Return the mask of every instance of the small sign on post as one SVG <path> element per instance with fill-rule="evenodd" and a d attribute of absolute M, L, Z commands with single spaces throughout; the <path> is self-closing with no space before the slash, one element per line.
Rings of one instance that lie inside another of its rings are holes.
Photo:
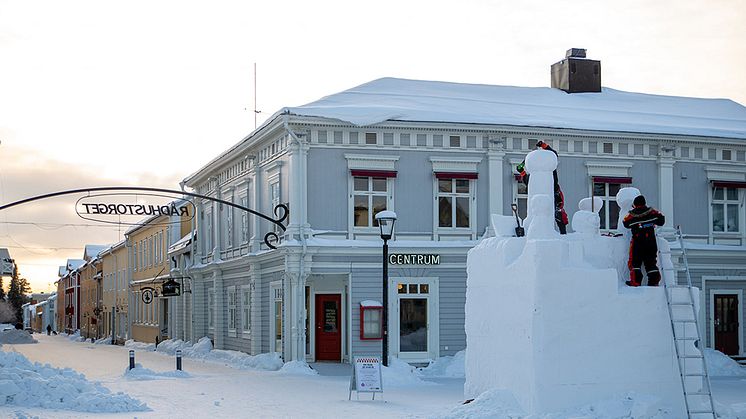
<path fill-rule="evenodd" d="M 348 400 L 351 400 L 351 395 L 353 391 L 357 391 L 358 401 L 360 393 L 373 393 L 373 400 L 375 400 L 375 393 L 383 393 L 381 361 L 380 357 L 374 356 L 366 357 L 354 357 L 352 374 L 350 380 Z"/>
<path fill-rule="evenodd" d="M 133 350 L 129 350 L 129 370 L 131 370 L 135 368 L 135 351 Z"/>
<path fill-rule="evenodd" d="M 180 349 L 176 351 L 176 369 L 179 371 L 183 370 L 182 369 L 182 349 L 181 351 Z"/>

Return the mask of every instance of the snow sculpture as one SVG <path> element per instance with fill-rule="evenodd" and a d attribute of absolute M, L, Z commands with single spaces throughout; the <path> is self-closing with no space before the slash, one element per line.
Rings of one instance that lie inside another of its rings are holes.
<path fill-rule="evenodd" d="M 470 251 L 467 264 L 466 327 L 467 341 L 465 397 L 475 398 L 484 392 L 497 389 L 511 392 L 527 414 L 549 413 L 619 396 L 631 391 L 655 395 L 659 401 L 650 408 L 665 407 L 675 417 L 686 417 L 684 402 L 664 287 L 626 287 L 623 281 L 629 278 L 627 266 L 628 240 L 623 237 L 607 237 L 598 235 L 600 202 L 582 201 L 573 219 L 574 233 L 561 236 L 554 231 L 552 170 L 556 167 L 556 156 L 549 151 L 537 150 L 526 156 L 526 167 L 530 174 L 529 201 L 526 237 L 495 237 L 486 239 Z M 660 259 L 665 278 L 674 274 L 667 246 L 662 246 Z M 627 203 L 634 191 L 625 191 L 619 205 L 625 210 Z"/>
<path fill-rule="evenodd" d="M 574 231 L 582 235 L 587 240 L 598 236 L 600 229 L 600 218 L 598 214 L 603 204 L 603 200 L 598 197 L 594 197 L 592 202 L 590 198 L 584 198 L 578 203 L 579 211 L 574 214 L 572 218 L 572 227 Z"/>
<path fill-rule="evenodd" d="M 549 150 L 535 150 L 527 155 L 525 162 L 525 167 L 530 176 L 529 180 L 528 197 L 529 206 L 524 226 L 530 236 L 531 226 L 537 211 L 541 213 L 540 218 L 542 220 L 539 227 L 534 229 L 535 238 L 547 238 L 555 235 L 548 231 L 545 218 L 546 212 L 543 197 L 538 200 L 537 205 L 533 205 L 534 198 L 538 196 L 545 195 L 549 197 L 549 214 L 551 225 L 549 226 L 554 232 L 553 209 L 554 185 L 552 172 L 557 168 L 557 156 Z"/>
<path fill-rule="evenodd" d="M 638 188 L 631 187 L 626 187 L 619 190 L 616 196 L 616 202 L 620 209 L 620 215 L 618 220 L 617 229 L 619 231 L 625 231 L 625 236 L 629 238 L 629 232 L 622 224 L 624 216 L 633 208 L 633 202 L 635 198 L 641 194 Z"/>

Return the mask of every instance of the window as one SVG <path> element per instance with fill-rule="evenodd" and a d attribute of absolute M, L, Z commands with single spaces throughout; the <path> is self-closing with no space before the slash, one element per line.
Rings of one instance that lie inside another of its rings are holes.
<path fill-rule="evenodd" d="M 603 206 L 599 212 L 600 220 L 600 229 L 608 231 L 611 230 L 616 230 L 620 213 L 620 209 L 616 202 L 616 195 L 622 187 L 628 186 L 628 183 L 622 184 L 624 183 L 605 182 L 593 181 L 593 196 L 600 197 L 603 201 Z"/>
<path fill-rule="evenodd" d="M 438 201 L 438 226 L 442 228 L 470 228 L 470 222 L 471 183 L 469 179 L 437 179 L 438 187 L 437 199 Z"/>
<path fill-rule="evenodd" d="M 388 180 L 384 177 L 372 177 L 354 176 L 353 181 L 354 217 L 354 227 L 378 227 L 375 216 L 380 211 L 386 210 L 388 193 Z"/>
<path fill-rule="evenodd" d="M 241 316 L 242 326 L 241 328 L 243 333 L 246 334 L 250 333 L 251 329 L 251 291 L 250 286 L 245 286 L 241 288 Z"/>
<path fill-rule="evenodd" d="M 213 248 L 213 218 L 210 210 L 203 213 L 205 221 L 205 251 L 208 255 L 212 252 Z"/>
<path fill-rule="evenodd" d="M 374 145 L 377 144 L 377 135 L 376 133 L 372 133 L 368 132 L 370 133 L 365 133 L 365 143 L 370 145 Z"/>
<path fill-rule="evenodd" d="M 739 214 L 740 196 L 739 189 L 731 187 L 719 187 L 717 186 L 713 188 L 712 199 L 712 231 L 716 233 L 736 233 L 740 231 L 740 218 Z"/>
<path fill-rule="evenodd" d="M 248 214 L 245 210 L 241 210 L 241 243 L 248 243 Z M 240 205 L 246 208 L 248 207 L 248 201 L 246 196 L 242 196 L 240 199 Z"/>
<path fill-rule="evenodd" d="M 523 181 L 516 178 L 514 193 L 514 202 L 517 206 L 517 210 L 518 216 L 522 219 L 526 219 L 527 215 L 528 197 L 528 187 Z"/>
<path fill-rule="evenodd" d="M 233 221 L 234 213 L 236 209 L 230 206 L 225 206 L 227 211 L 226 230 L 226 248 L 233 248 Z M 231 203 L 233 203 L 233 195 L 231 194 L 229 201 Z"/>
<path fill-rule="evenodd" d="M 207 303 L 208 307 L 207 313 L 208 317 L 208 326 L 210 329 L 214 328 L 215 317 L 214 312 L 214 289 L 209 289 L 208 292 L 208 299 Z"/>
<path fill-rule="evenodd" d="M 236 287 L 230 287 L 227 289 L 228 305 L 228 326 L 229 332 L 235 333 L 237 324 L 237 320 Z"/>
<path fill-rule="evenodd" d="M 455 148 L 459 148 L 461 145 L 461 140 L 460 136 L 450 136 L 449 141 L 449 143 L 450 147 Z"/>
<path fill-rule="evenodd" d="M 732 154 L 731 150 L 722 150 L 722 160 L 732 160 Z"/>
<path fill-rule="evenodd" d="M 613 143 L 603 143 L 603 153 L 608 154 L 612 154 L 613 152 Z"/>
<path fill-rule="evenodd" d="M 134 271 L 137 271 L 138 269 L 138 246 L 136 242 L 135 242 L 132 249 L 133 261 Z"/>
<path fill-rule="evenodd" d="M 270 184 L 270 199 L 271 205 L 270 212 L 274 214 L 274 210 L 280 203 L 280 185 L 279 181 L 275 181 Z M 280 229 L 278 225 L 273 223 L 272 226 L 272 230 L 279 234 Z"/>

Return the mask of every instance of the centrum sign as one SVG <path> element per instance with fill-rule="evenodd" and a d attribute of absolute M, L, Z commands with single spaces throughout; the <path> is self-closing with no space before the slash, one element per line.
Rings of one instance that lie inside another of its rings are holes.
<path fill-rule="evenodd" d="M 83 219 L 100 222 L 135 225 L 140 223 L 144 217 L 154 217 L 165 216 L 169 219 L 155 224 L 175 224 L 185 220 L 190 220 L 195 214 L 194 204 L 188 200 L 171 196 L 149 193 L 117 193 L 115 194 L 100 194 L 85 196 L 78 199 L 75 206 L 76 212 Z"/>
<path fill-rule="evenodd" d="M 392 265 L 439 265 L 440 261 L 440 255 L 434 254 L 390 254 L 389 257 L 389 263 Z"/>

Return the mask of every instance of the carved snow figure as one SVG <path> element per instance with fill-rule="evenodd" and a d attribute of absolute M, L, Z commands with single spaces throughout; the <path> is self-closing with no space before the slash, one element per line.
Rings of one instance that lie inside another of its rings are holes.
<path fill-rule="evenodd" d="M 596 237 L 599 235 L 600 227 L 600 218 L 598 213 L 602 207 L 604 201 L 599 197 L 594 197 L 592 202 L 590 198 L 584 198 L 578 203 L 579 211 L 574 214 L 572 218 L 572 226 L 574 231 L 582 235 L 586 239 L 591 239 Z"/>
<path fill-rule="evenodd" d="M 554 226 L 554 189 L 553 172 L 557 166 L 557 157 L 553 152 L 545 150 L 535 150 L 527 155 L 525 162 L 525 168 L 529 175 L 528 203 L 527 217 L 524 224 L 529 238 L 552 238 L 558 236 Z M 532 225 L 536 220 L 537 226 Z"/>

